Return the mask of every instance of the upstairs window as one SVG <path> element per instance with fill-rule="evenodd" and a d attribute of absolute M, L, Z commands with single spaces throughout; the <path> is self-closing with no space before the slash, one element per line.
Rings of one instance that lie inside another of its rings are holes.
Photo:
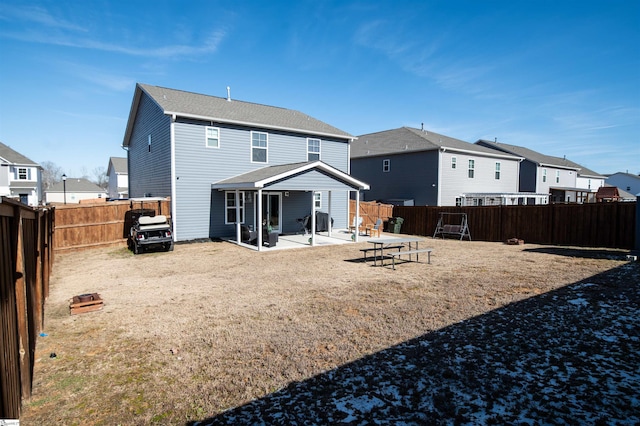
<path fill-rule="evenodd" d="M 558 183 L 560 182 L 560 171 L 558 170 L 556 170 L 555 182 Z"/>
<path fill-rule="evenodd" d="M 220 146 L 219 133 L 220 133 L 219 128 L 213 127 L 206 127 L 206 147 L 209 148 L 219 148 Z"/>
<path fill-rule="evenodd" d="M 18 168 L 17 171 L 17 179 L 20 180 L 28 180 L 28 174 L 29 176 L 28 169 L 26 168 Z"/>
<path fill-rule="evenodd" d="M 451 167 L 452 169 L 456 169 L 457 165 L 457 158 L 455 157 L 451 157 Z"/>
<path fill-rule="evenodd" d="M 307 141 L 308 161 L 319 161 L 320 159 L 320 140 L 318 139 L 314 139 L 308 138 Z"/>
<path fill-rule="evenodd" d="M 500 175 L 501 169 L 500 171 L 501 165 L 501 163 L 500 162 L 496 162 L 495 165 L 495 179 L 498 180 L 500 179 Z"/>
<path fill-rule="evenodd" d="M 475 160 L 469 160 L 468 163 L 468 177 L 470 178 L 474 178 L 475 166 Z"/>
<path fill-rule="evenodd" d="M 225 193 L 226 201 L 225 209 L 226 209 L 225 216 L 226 224 L 233 224 L 237 222 L 236 218 L 237 214 L 236 205 L 235 191 L 230 191 Z M 240 215 L 239 222 L 244 224 L 244 192 L 240 191 L 238 196 L 238 200 L 240 208 Z"/>
<path fill-rule="evenodd" d="M 268 158 L 267 152 L 268 148 L 268 137 L 267 133 L 259 132 L 251 132 L 252 148 L 252 162 L 266 163 Z"/>
<path fill-rule="evenodd" d="M 382 165 L 382 171 L 385 172 L 389 172 L 390 170 L 390 159 L 384 159 Z"/>
<path fill-rule="evenodd" d="M 547 169 L 543 169 L 542 172 L 543 172 L 542 179 L 542 183 L 547 182 Z"/>

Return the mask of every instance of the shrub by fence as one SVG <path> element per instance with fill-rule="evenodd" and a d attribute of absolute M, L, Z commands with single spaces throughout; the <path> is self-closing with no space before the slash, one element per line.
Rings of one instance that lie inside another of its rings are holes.
<path fill-rule="evenodd" d="M 436 227 L 440 213 L 467 213 L 470 232 L 473 240 L 500 242 L 515 237 L 529 243 L 591 247 L 600 247 L 626 249 L 634 249 L 637 203 L 616 203 L 560 204 L 525 206 L 442 207 L 419 206 L 413 207 L 396 205 L 393 209 L 393 217 L 403 217 L 402 233 L 426 236 L 432 236 Z"/>
<path fill-rule="evenodd" d="M 49 289 L 49 279 L 53 262 L 53 226 L 55 211 L 51 209 L 34 209 L 7 198 L 0 197 L 0 343 L 3 351 L 0 357 L 0 419 L 19 419 L 22 399 L 30 399 L 37 336 L 44 327 L 44 305 Z"/>

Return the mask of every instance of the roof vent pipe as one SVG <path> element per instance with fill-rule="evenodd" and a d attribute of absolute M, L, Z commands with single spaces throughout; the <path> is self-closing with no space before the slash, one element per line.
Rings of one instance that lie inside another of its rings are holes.
<path fill-rule="evenodd" d="M 421 123 L 421 130 L 424 131 L 424 123 Z"/>
<path fill-rule="evenodd" d="M 230 88 L 231 87 L 227 86 L 227 101 L 231 101 L 230 94 Z"/>

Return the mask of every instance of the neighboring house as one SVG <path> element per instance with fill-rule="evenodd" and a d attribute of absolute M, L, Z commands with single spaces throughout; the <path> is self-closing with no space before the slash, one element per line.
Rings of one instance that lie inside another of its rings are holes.
<path fill-rule="evenodd" d="M 0 196 L 3 196 L 16 199 L 25 204 L 35 207 L 42 203 L 42 167 L 38 164 L 4 144 L 0 142 Z"/>
<path fill-rule="evenodd" d="M 315 211 L 328 212 L 333 219 L 335 228 L 347 228 L 349 192 L 368 189 L 367 185 L 349 176 L 349 145 L 354 136 L 298 111 L 234 100 L 229 97 L 217 97 L 137 83 L 122 146 L 128 151 L 129 197 L 165 196 L 171 198 L 174 240 L 179 241 L 212 238 L 235 237 L 240 242 L 240 224 L 246 224 L 261 232 L 264 221 L 277 233 L 295 233 L 301 230 L 301 219 Z"/>
<path fill-rule="evenodd" d="M 622 190 L 632 194 L 636 195 L 640 194 L 640 176 L 632 174 L 619 172 L 611 175 L 606 178 L 606 183 L 610 185 L 615 186 Z"/>
<path fill-rule="evenodd" d="M 546 203 L 547 194 L 518 194 L 518 177 L 521 158 L 513 155 L 500 153 L 494 150 L 428 131 L 406 127 L 361 135 L 351 145 L 351 172 L 354 177 L 368 182 L 372 188 L 366 195 L 367 199 L 400 204 L 399 200 L 405 200 L 404 205 L 427 205 L 436 206 L 513 204 Z"/>
<path fill-rule="evenodd" d="M 66 178 L 66 180 L 56 183 L 49 188 L 45 193 L 47 203 L 67 203 L 65 204 L 79 203 L 83 200 L 94 199 L 98 199 L 102 198 L 106 199 L 107 195 L 106 191 L 99 186 L 83 178 Z"/>
<path fill-rule="evenodd" d="M 524 147 L 483 140 L 479 140 L 475 144 L 501 152 L 519 156 L 525 158 L 520 168 L 519 189 L 522 192 L 549 193 L 551 202 L 595 202 L 595 195 L 599 187 L 604 185 L 605 176 L 601 175 L 567 159 L 545 155 Z"/>
<path fill-rule="evenodd" d="M 124 199 L 128 198 L 128 169 L 127 158 L 115 157 L 111 157 L 109 163 L 107 171 L 108 183 L 108 197 L 111 199 Z"/>

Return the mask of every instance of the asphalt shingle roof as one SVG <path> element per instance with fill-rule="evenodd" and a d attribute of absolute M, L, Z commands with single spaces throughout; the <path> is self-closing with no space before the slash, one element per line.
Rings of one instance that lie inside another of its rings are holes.
<path fill-rule="evenodd" d="M 345 138 L 354 137 L 348 133 L 301 112 L 294 110 L 242 101 L 178 90 L 138 83 L 138 87 L 146 93 L 168 114 L 174 113 L 180 116 L 192 117 L 221 122 L 241 124 L 251 126 L 294 131 Z"/>
<path fill-rule="evenodd" d="M 518 146 L 484 140 L 480 140 L 476 143 L 481 143 L 486 146 L 489 146 L 497 150 L 526 158 L 526 159 L 541 165 L 547 165 L 565 168 L 572 168 L 578 170 L 578 174 L 584 176 L 599 177 L 604 178 L 604 176 L 570 160 L 563 158 L 545 155 L 527 148 Z"/>
<path fill-rule="evenodd" d="M 128 172 L 128 167 L 127 158 L 117 157 L 110 157 L 110 163 L 117 174 L 127 174 Z"/>
<path fill-rule="evenodd" d="M 408 127 L 389 130 L 358 136 L 358 139 L 351 144 L 351 158 L 355 158 L 398 153 L 437 150 L 442 148 L 446 148 L 454 150 L 466 151 L 493 156 L 510 156 L 507 154 L 499 154 L 495 150 L 436 133 Z"/>
<path fill-rule="evenodd" d="M 4 162 L 5 160 L 10 163 L 14 164 L 25 165 L 38 165 L 38 164 L 6 145 L 0 142 L 0 161 Z"/>
<path fill-rule="evenodd" d="M 86 179 L 82 178 L 67 178 L 66 183 L 66 193 L 75 192 L 106 192 L 102 188 Z M 52 185 L 46 192 L 63 192 L 65 188 L 65 184 L 61 181 Z"/>

